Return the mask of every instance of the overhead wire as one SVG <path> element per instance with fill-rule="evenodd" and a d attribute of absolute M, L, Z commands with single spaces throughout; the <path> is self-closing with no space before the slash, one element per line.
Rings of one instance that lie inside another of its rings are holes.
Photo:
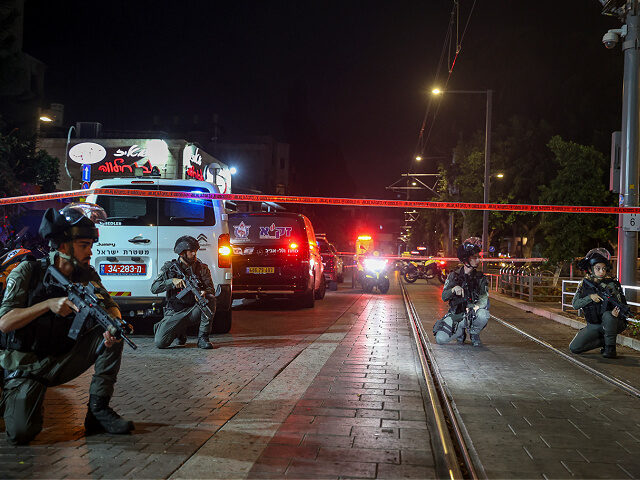
<path fill-rule="evenodd" d="M 471 18 L 473 14 L 477 0 L 474 0 L 466 20 L 464 29 L 459 37 L 459 19 L 460 15 L 459 8 L 459 0 L 455 0 L 450 17 L 449 23 L 435 77 L 436 83 L 440 75 L 445 52 L 449 49 L 449 55 L 451 55 L 451 50 L 454 22 L 456 29 L 456 42 L 455 55 L 448 68 L 448 74 L 443 86 L 444 92 L 450 80 L 457 60 L 462 48 L 462 44 L 470 23 Z M 425 138 L 424 133 L 431 109 L 434 97 L 430 97 L 420 129 L 416 151 L 416 155 L 423 156 L 429 142 L 433 128 L 439 112 L 440 102 L 437 103 L 426 137 Z M 410 172 L 413 165 L 413 158 L 410 164 Z"/>

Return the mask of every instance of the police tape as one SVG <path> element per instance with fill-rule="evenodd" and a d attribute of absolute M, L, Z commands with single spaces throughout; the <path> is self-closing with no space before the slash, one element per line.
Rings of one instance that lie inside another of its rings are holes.
<path fill-rule="evenodd" d="M 438 257 L 416 256 L 407 257 L 405 256 L 381 255 L 377 256 L 360 254 L 361 258 L 377 258 L 391 260 L 397 260 L 410 262 L 417 261 L 425 261 L 427 260 L 449 262 L 461 262 L 457 257 Z M 480 262 L 499 263 L 534 263 L 547 262 L 548 258 L 537 257 L 525 258 L 493 257 L 479 257 Z M 356 252 L 337 252 L 338 256 L 352 257 L 356 256 Z"/>
<path fill-rule="evenodd" d="M 612 214 L 640 214 L 640 207 L 573 206 L 569 205 L 497 204 L 482 203 L 448 202 L 344 198 L 242 194 L 228 194 L 172 191 L 107 188 L 96 188 L 90 189 L 12 197 L 0 199 L 0 206 L 49 200 L 78 197 L 90 195 L 128 196 L 162 198 L 193 198 L 240 202 L 264 202 L 343 206 L 436 209 L 479 210 L 500 211 L 512 211 L 542 213 L 589 213 Z"/>

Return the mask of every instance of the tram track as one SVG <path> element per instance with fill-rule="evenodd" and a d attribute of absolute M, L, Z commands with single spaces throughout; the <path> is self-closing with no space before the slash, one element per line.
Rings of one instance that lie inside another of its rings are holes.
<path fill-rule="evenodd" d="M 590 366 L 570 355 L 562 351 L 545 341 L 519 328 L 511 323 L 492 314 L 490 317 L 503 326 L 512 330 L 531 341 L 550 350 L 560 357 L 592 375 L 597 377 L 606 382 L 615 386 L 625 392 L 640 399 L 640 390 L 617 378 L 600 371 Z"/>
<path fill-rule="evenodd" d="M 435 361 L 430 341 L 425 331 L 419 316 L 402 280 L 398 275 L 397 280 L 402 293 L 404 303 L 418 353 L 429 398 L 427 414 L 435 431 L 432 437 L 433 441 L 435 462 L 440 476 L 452 479 L 487 479 L 486 474 L 457 408 Z"/>

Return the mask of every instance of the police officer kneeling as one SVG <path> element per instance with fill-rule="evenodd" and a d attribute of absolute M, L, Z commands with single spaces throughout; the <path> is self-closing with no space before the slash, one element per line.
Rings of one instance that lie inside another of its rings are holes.
<path fill-rule="evenodd" d="M 178 338 L 178 344 L 183 346 L 186 342 L 186 329 L 192 324 L 199 323 L 199 328 L 197 346 L 203 349 L 213 349 L 209 337 L 212 327 L 213 318 L 208 319 L 200 310 L 192 292 L 180 299 L 176 298 L 179 292 L 185 285 L 184 280 L 180 278 L 183 274 L 175 273 L 190 269 L 195 275 L 201 288 L 201 293 L 207 300 L 211 312 L 215 314 L 216 305 L 215 290 L 210 271 L 207 265 L 197 259 L 197 252 L 200 246 L 197 240 L 190 236 L 182 236 L 175 242 L 174 251 L 179 257 L 164 264 L 159 275 L 154 281 L 151 287 L 152 293 L 157 294 L 165 291 L 167 300 L 163 319 L 154 325 L 155 339 L 156 348 L 168 348 L 174 339 Z"/>
<path fill-rule="evenodd" d="M 95 371 L 89 389 L 90 397 L 84 425 L 87 434 L 103 432 L 122 435 L 133 430 L 133 423 L 122 418 L 109 407 L 121 361 L 123 344 L 99 326 L 91 326 L 75 340 L 69 338 L 68 333 L 77 308 L 67 297 L 64 288 L 45 281 L 45 271 L 51 263 L 72 282 L 86 284 L 92 281 L 103 301 L 103 307 L 111 316 L 120 318 L 120 311 L 100 282 L 99 276 L 89 263 L 93 243 L 98 240 L 98 230 L 89 216 L 107 218 L 103 209 L 92 204 L 72 204 L 59 211 L 51 208 L 46 211 L 39 229 L 40 234 L 52 247 L 48 257 L 41 260 L 23 262 L 10 273 L 0 311 L 0 327 L 2 344 L 0 348 L 0 366 L 5 372 L 5 381 L 0 410 L 4 405 L 4 418 L 8 443 L 17 445 L 28 444 L 43 428 L 43 403 L 47 387 L 59 385 L 70 381 L 95 364 Z M 105 348 L 98 354 L 98 347 L 104 341 Z"/>
<path fill-rule="evenodd" d="M 463 266 L 456 271 L 451 272 L 448 276 L 442 291 L 442 300 L 450 304 L 448 313 L 434 325 L 433 333 L 438 344 L 445 344 L 455 338 L 460 343 L 464 343 L 467 329 L 473 346 L 482 346 L 479 336 L 480 331 L 487 325 L 490 315 L 488 308 L 488 290 L 487 279 L 481 272 L 476 271 L 480 261 L 478 256 L 481 251 L 481 240 L 476 237 L 471 237 L 463 242 L 457 249 L 457 255 Z"/>
<path fill-rule="evenodd" d="M 605 302 L 601 295 L 613 295 L 619 304 L 626 306 L 627 302 L 619 281 L 608 274 L 611 269 L 609 252 L 603 248 L 596 248 L 589 251 L 585 257 L 578 263 L 578 267 L 586 272 L 585 278 L 579 285 L 572 302 L 573 308 L 583 310 L 587 325 L 579 331 L 571 342 L 569 348 L 574 353 L 582 353 L 599 347 L 604 358 L 616 358 L 616 336 L 626 328 L 627 323 L 619 308 L 609 302 Z"/>

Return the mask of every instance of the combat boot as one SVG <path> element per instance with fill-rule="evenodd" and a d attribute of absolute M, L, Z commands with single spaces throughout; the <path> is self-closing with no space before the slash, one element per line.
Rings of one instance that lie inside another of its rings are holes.
<path fill-rule="evenodd" d="M 616 345 L 605 345 L 603 353 L 602 351 L 602 356 L 605 358 L 617 358 Z"/>
<path fill-rule="evenodd" d="M 470 338 L 471 342 L 474 347 L 478 347 L 482 346 L 482 342 L 480 340 L 479 334 L 470 334 Z"/>
<path fill-rule="evenodd" d="M 185 345 L 187 341 L 187 337 L 186 334 L 182 334 L 177 337 L 177 344 L 181 346 Z"/>
<path fill-rule="evenodd" d="M 213 349 L 213 346 L 209 340 L 208 336 L 206 335 L 200 335 L 197 342 L 197 346 L 202 349 Z"/>
<path fill-rule="evenodd" d="M 457 338 L 457 342 L 460 344 L 464 344 L 464 343 L 466 339 L 466 330 L 463 329 L 463 331 L 461 335 Z"/>
<path fill-rule="evenodd" d="M 85 418 L 85 431 L 87 435 L 104 432 L 114 434 L 125 434 L 134 429 L 133 422 L 125 420 L 116 413 L 109 405 L 109 398 L 95 395 L 90 395 L 87 414 Z"/>

